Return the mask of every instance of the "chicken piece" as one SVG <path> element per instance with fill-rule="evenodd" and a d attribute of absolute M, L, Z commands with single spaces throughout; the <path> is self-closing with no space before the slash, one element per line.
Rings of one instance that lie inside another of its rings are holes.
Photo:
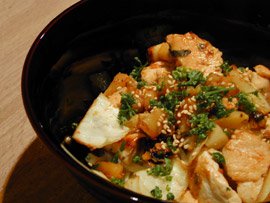
<path fill-rule="evenodd" d="M 118 121 L 118 117 L 119 109 L 114 107 L 113 106 L 108 99 L 108 98 L 101 93 L 96 99 L 83 118 L 76 129 L 73 135 L 74 140 L 75 140 L 79 143 L 84 145 L 92 149 L 101 148 L 107 145 L 111 144 L 120 140 L 129 132 L 129 128 L 124 126 L 120 126 Z"/>
<path fill-rule="evenodd" d="M 213 160 L 209 152 L 204 151 L 198 158 L 193 172 L 190 173 L 191 177 L 189 187 L 190 185 L 191 192 L 195 198 L 198 198 L 199 203 L 218 203 L 222 202 L 233 203 L 241 203 L 241 200 L 237 193 L 230 187 L 227 181 L 219 169 L 219 165 Z"/>
<path fill-rule="evenodd" d="M 255 72 L 252 72 L 250 78 L 251 83 L 254 85 L 257 90 L 268 90 L 270 85 L 270 84 L 269 80 L 261 76 Z"/>
<path fill-rule="evenodd" d="M 172 160 L 173 167 L 170 175 L 172 176 L 172 180 L 171 181 L 167 181 L 164 177 L 157 177 L 150 175 L 147 174 L 147 169 L 141 170 L 137 172 L 131 177 L 127 180 L 125 184 L 125 188 L 129 189 L 142 194 L 148 196 L 152 197 L 151 192 L 155 187 L 156 186 L 157 186 L 161 189 L 162 193 L 162 198 L 160 199 L 166 200 L 167 189 L 169 185 L 170 191 L 170 192 L 174 194 L 175 198 L 175 200 L 178 200 L 183 194 L 188 186 L 187 171 L 185 165 L 178 159 L 176 158 Z"/>
<path fill-rule="evenodd" d="M 258 196 L 261 190 L 263 183 L 263 178 L 260 178 L 258 181 L 254 182 L 240 182 L 237 187 L 237 191 L 240 197 L 244 203 L 252 203 L 256 202 Z M 248 191 L 250 192 L 247 192 Z"/>
<path fill-rule="evenodd" d="M 270 79 L 270 72 L 269 68 L 265 67 L 267 66 L 261 65 L 256 65 L 254 68 L 257 73 L 262 77 L 269 79 Z"/>
<path fill-rule="evenodd" d="M 224 147 L 222 151 L 226 162 L 226 169 L 228 174 L 234 181 L 241 182 L 257 181 L 266 173 L 268 168 L 270 165 L 270 145 L 261 140 L 260 138 L 249 131 L 240 130 L 236 130 L 232 138 Z"/>
<path fill-rule="evenodd" d="M 206 76 L 214 72 L 221 72 L 220 66 L 223 63 L 222 54 L 218 49 L 213 46 L 207 41 L 198 37 L 196 34 L 189 32 L 183 35 L 177 34 L 171 34 L 166 37 L 166 42 L 170 45 L 170 49 L 173 56 L 177 58 L 176 62 L 176 66 L 183 66 L 198 70 L 205 73 Z"/>
<path fill-rule="evenodd" d="M 142 80 L 147 82 L 149 84 L 153 84 L 158 83 L 159 80 L 169 75 L 170 73 L 170 68 L 168 64 L 163 62 L 158 61 L 158 62 L 153 63 L 149 66 L 145 67 L 141 72 L 141 76 Z"/>

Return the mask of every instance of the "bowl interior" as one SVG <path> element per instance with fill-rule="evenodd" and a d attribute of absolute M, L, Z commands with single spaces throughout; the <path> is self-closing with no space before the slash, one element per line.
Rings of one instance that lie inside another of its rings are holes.
<path fill-rule="evenodd" d="M 222 13 L 210 15 L 196 7 L 189 6 L 185 9 L 169 6 L 159 1 L 155 10 L 151 5 L 152 1 L 147 2 L 144 7 L 140 6 L 141 1 L 128 5 L 122 1 L 126 6 L 125 10 L 116 6 L 116 4 L 108 5 L 110 9 L 102 7 L 102 3 L 82 1 L 59 16 L 43 31 L 34 44 L 26 60 L 23 78 L 23 92 L 26 109 L 32 124 L 42 139 L 70 164 L 74 166 L 75 173 L 86 169 L 76 162 L 59 146 L 66 136 L 72 135 L 73 130 L 72 123 L 79 122 L 97 95 L 106 89 L 113 77 L 118 72 L 129 73 L 134 64 L 134 57 L 139 57 L 143 62 L 147 62 L 147 47 L 163 42 L 166 35 L 172 33 L 184 33 L 191 31 L 206 39 L 223 52 L 223 58 L 233 64 L 245 67 L 252 67 L 258 64 L 270 65 L 270 53 L 269 49 L 270 33 L 267 28 L 249 23 L 244 19 L 230 20 Z M 65 145 L 67 150 L 86 167 L 85 158 L 89 150 L 73 141 L 70 145 Z M 109 187 L 106 182 L 97 178 L 98 186 L 105 183 L 105 187 Z M 121 193 L 121 189 L 117 188 L 118 194 Z M 94 174 L 88 176 L 95 179 Z M 263 20 L 259 22 L 266 23 Z M 135 193 L 126 193 L 130 195 Z"/>

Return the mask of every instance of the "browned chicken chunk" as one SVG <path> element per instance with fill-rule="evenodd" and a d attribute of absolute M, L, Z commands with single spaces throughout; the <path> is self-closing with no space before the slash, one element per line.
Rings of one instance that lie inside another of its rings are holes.
<path fill-rule="evenodd" d="M 225 146 L 222 151 L 225 158 L 226 164 L 226 169 L 228 174 L 233 180 L 241 182 L 252 181 L 256 181 L 262 177 L 267 171 L 270 164 L 270 145 L 261 140 L 260 138 L 249 131 L 237 130 L 232 137 L 232 138 Z"/>

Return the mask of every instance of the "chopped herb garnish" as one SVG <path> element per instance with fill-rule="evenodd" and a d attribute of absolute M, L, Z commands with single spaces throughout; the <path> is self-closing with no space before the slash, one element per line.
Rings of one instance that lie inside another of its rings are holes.
<path fill-rule="evenodd" d="M 171 189 L 172 188 L 168 185 L 166 185 L 166 190 L 168 193 Z"/>
<path fill-rule="evenodd" d="M 152 190 L 151 191 L 151 195 L 154 197 L 158 199 L 161 199 L 162 197 L 162 191 L 158 186 L 154 186 L 156 187 Z"/>
<path fill-rule="evenodd" d="M 174 111 L 175 110 L 175 106 L 183 99 L 188 95 L 186 91 L 174 91 L 160 97 L 159 101 L 157 100 L 151 99 L 150 102 L 150 106 L 155 106 L 159 108 L 165 108 L 170 111 Z"/>
<path fill-rule="evenodd" d="M 112 177 L 111 180 L 111 182 L 115 184 L 123 187 L 125 183 L 125 180 L 124 179 L 116 178 Z"/>
<path fill-rule="evenodd" d="M 175 80 L 179 81 L 179 86 L 196 86 L 199 84 L 204 84 L 206 80 L 203 75 L 203 73 L 197 70 L 189 69 L 185 67 L 177 67 L 176 70 L 172 71 L 172 75 Z"/>
<path fill-rule="evenodd" d="M 256 96 L 258 97 L 259 95 L 258 96 L 259 92 L 257 89 L 256 91 L 252 92 L 251 93 Z"/>
<path fill-rule="evenodd" d="M 165 164 L 161 165 L 162 164 L 159 164 L 148 170 L 147 173 L 148 175 L 157 176 L 166 176 L 170 175 L 171 171 L 172 171 L 172 167 L 171 160 L 167 158 L 165 158 Z"/>
<path fill-rule="evenodd" d="M 151 107 L 153 107 L 155 106 L 159 108 L 164 108 L 167 114 L 168 118 L 169 124 L 173 124 L 177 121 L 176 120 L 174 116 L 174 111 L 177 104 L 186 97 L 188 96 L 187 92 L 185 91 L 174 91 L 160 97 L 159 100 L 151 99 L 150 102 L 149 101 Z"/>
<path fill-rule="evenodd" d="M 222 154 L 218 152 L 214 152 L 213 154 L 212 152 L 212 157 L 214 160 L 215 161 L 219 164 L 221 165 L 225 163 L 225 159 L 223 155 Z"/>
<path fill-rule="evenodd" d="M 125 149 L 126 143 L 124 140 L 121 144 L 120 149 L 120 151 L 123 151 Z"/>
<path fill-rule="evenodd" d="M 164 87 L 165 85 L 163 80 L 161 83 L 162 84 L 158 84 L 156 85 L 157 91 L 161 91 Z"/>
<path fill-rule="evenodd" d="M 250 115 L 255 113 L 256 112 L 256 108 L 254 104 L 248 99 L 248 95 L 245 93 L 241 92 L 236 96 L 238 99 L 238 107 L 243 111 Z"/>
<path fill-rule="evenodd" d="M 139 82 L 140 80 L 141 82 L 141 73 L 142 69 L 148 64 L 143 65 L 141 61 L 138 57 L 136 57 L 134 58 L 137 63 L 137 65 L 133 67 L 135 68 L 131 71 L 130 76 L 134 78 L 135 80 Z"/>
<path fill-rule="evenodd" d="M 174 200 L 175 197 L 173 193 L 169 192 L 167 195 L 167 200 Z"/>
<path fill-rule="evenodd" d="M 203 86 L 201 89 L 201 90 L 197 96 L 196 96 L 198 111 L 201 112 L 208 112 L 218 118 L 221 118 L 226 116 L 232 112 L 234 110 L 228 109 L 226 109 L 222 102 L 222 99 L 229 91 L 235 89 L 233 88 L 229 88 L 214 86 Z"/>
<path fill-rule="evenodd" d="M 134 163 L 138 163 L 141 162 L 141 157 L 137 155 L 135 156 L 134 156 L 132 160 Z"/>
<path fill-rule="evenodd" d="M 213 121 L 209 120 L 208 115 L 207 113 L 202 113 L 204 114 L 199 114 L 194 116 L 190 119 L 191 127 L 192 128 L 189 132 L 190 135 L 196 135 L 198 137 L 198 141 L 204 140 L 207 136 L 207 133 L 212 130 L 212 129 L 215 125 Z"/>
<path fill-rule="evenodd" d="M 133 104 L 135 104 L 135 100 L 132 94 L 128 93 L 123 93 L 121 97 L 121 105 L 120 110 L 118 115 L 118 119 L 121 125 L 126 121 L 130 119 L 130 118 L 136 114 L 136 112 L 132 107 Z"/>
<path fill-rule="evenodd" d="M 167 176 L 165 177 L 166 181 L 172 181 L 172 179 L 173 177 L 169 175 L 170 176 Z"/>
<path fill-rule="evenodd" d="M 168 137 L 166 141 L 168 142 L 166 142 L 169 149 L 171 149 L 173 151 L 177 150 L 176 149 L 175 145 L 174 147 L 173 145 L 172 138 L 170 137 Z"/>
<path fill-rule="evenodd" d="M 138 89 L 142 89 L 141 88 L 147 85 L 146 81 L 140 80 L 142 81 L 138 81 L 137 86 Z"/>
<path fill-rule="evenodd" d="M 119 152 L 116 152 L 114 156 L 112 157 L 111 162 L 116 163 L 118 163 L 119 156 Z"/>
<path fill-rule="evenodd" d="M 233 68 L 229 65 L 228 61 L 224 61 L 224 63 L 220 66 L 222 70 L 222 72 L 226 77 L 228 74 L 232 69 Z"/>

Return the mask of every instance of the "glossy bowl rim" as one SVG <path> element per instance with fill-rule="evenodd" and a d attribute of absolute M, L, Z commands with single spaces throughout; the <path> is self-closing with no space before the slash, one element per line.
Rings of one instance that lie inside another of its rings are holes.
<path fill-rule="evenodd" d="M 43 39 L 46 38 L 46 34 L 52 30 L 56 25 L 58 23 L 64 20 L 66 16 L 72 12 L 76 12 L 76 10 L 84 5 L 89 0 L 81 0 L 67 8 L 50 21 L 37 36 L 31 46 L 26 56 L 23 67 L 21 77 L 21 90 L 23 103 L 25 111 L 34 131 L 43 142 L 59 159 L 63 161 L 66 167 L 78 177 L 79 177 L 83 180 L 85 179 L 90 180 L 91 184 L 95 183 L 94 184 L 104 191 L 108 191 L 119 198 L 133 202 L 168 202 L 166 201 L 159 200 L 149 197 L 140 194 L 115 185 L 96 175 L 91 173 L 75 161 L 61 149 L 60 146 L 53 142 L 51 140 L 47 134 L 43 129 L 42 123 L 40 123 L 38 118 L 32 106 L 28 88 L 30 66 L 36 51 Z"/>

